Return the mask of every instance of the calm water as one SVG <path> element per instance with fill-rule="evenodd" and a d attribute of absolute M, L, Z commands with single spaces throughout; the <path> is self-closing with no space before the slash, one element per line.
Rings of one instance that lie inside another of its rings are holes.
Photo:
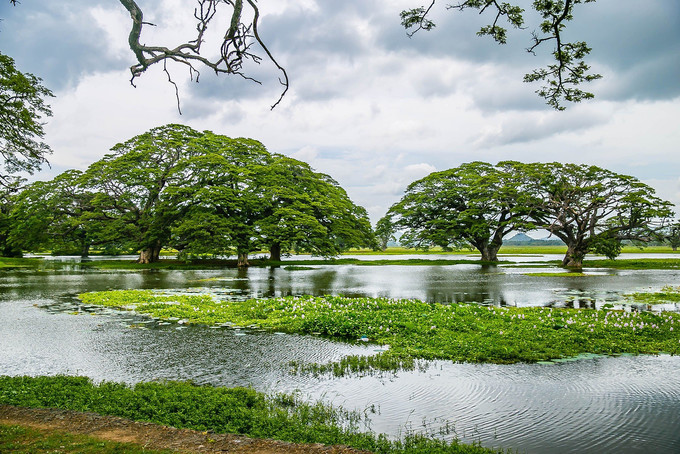
<path fill-rule="evenodd" d="M 411 297 L 437 301 L 473 301 L 522 306 L 531 304 L 585 306 L 618 301 L 622 293 L 680 284 L 680 271 L 602 271 L 582 279 L 529 276 L 523 274 L 556 270 L 548 268 L 513 268 L 460 265 L 441 267 L 402 267 L 315 266 L 313 270 L 253 269 L 246 270 L 111 272 L 70 270 L 64 271 L 0 271 L 0 375 L 30 375 L 63 373 L 85 375 L 96 379 L 132 382 L 155 379 L 187 379 L 224 386 L 249 385 L 264 391 L 298 391 L 312 400 L 323 399 L 349 408 L 369 411 L 372 429 L 396 436 L 410 430 L 437 433 L 441 428 L 466 441 L 480 441 L 487 446 L 510 448 L 529 453 L 680 453 L 680 358 L 671 356 L 599 358 L 552 365 L 481 365 L 434 363 L 424 371 L 358 378 L 324 379 L 292 376 L 284 371 L 290 360 L 321 362 L 336 359 L 348 353 L 372 353 L 374 347 L 363 345 L 350 346 L 305 336 L 157 324 L 136 316 L 80 305 L 74 295 L 86 291 L 129 288 L 150 288 L 211 290 L 236 297 L 299 294 L 339 294 L 365 296 Z"/>

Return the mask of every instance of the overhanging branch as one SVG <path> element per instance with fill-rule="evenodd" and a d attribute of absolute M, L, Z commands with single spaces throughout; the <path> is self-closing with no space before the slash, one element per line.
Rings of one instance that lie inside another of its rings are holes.
<path fill-rule="evenodd" d="M 263 58 L 252 51 L 253 44 L 259 45 L 270 60 L 283 75 L 279 80 L 284 88 L 281 95 L 272 108 L 279 104 L 289 88 L 289 81 L 286 71 L 275 59 L 258 34 L 259 11 L 255 0 L 211 0 L 197 0 L 197 6 L 194 11 L 196 22 L 196 38 L 171 48 L 162 46 L 148 46 L 139 42 L 144 25 L 154 25 L 144 21 L 142 10 L 134 0 L 119 0 L 128 12 L 132 20 L 132 26 L 128 39 L 129 46 L 138 62 L 130 68 L 132 76 L 130 81 L 133 86 L 135 79 L 143 74 L 152 65 L 162 62 L 170 82 L 175 86 L 179 109 L 179 93 L 167 69 L 166 64 L 168 60 L 183 64 L 188 67 L 192 81 L 195 75 L 198 83 L 201 69 L 206 67 L 218 74 L 222 73 L 236 75 L 259 84 L 259 81 L 247 75 L 242 68 L 248 59 L 259 64 Z M 204 36 L 211 22 L 218 13 L 218 7 L 223 4 L 231 8 L 229 27 L 225 33 L 221 44 L 219 58 L 212 60 L 201 56 L 201 47 L 204 41 Z M 244 11 L 246 7 L 250 8 L 253 17 L 252 21 L 244 22 Z"/>

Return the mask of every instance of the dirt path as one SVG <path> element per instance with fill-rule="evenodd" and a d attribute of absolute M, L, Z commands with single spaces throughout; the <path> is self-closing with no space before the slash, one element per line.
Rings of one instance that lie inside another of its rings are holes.
<path fill-rule="evenodd" d="M 55 430 L 76 434 L 83 434 L 110 441 L 133 443 L 151 449 L 169 449 L 189 453 L 220 453 L 277 454 L 291 453 L 296 454 L 356 454 L 365 452 L 341 446 L 326 446 L 318 444 L 295 444 L 272 440 L 254 439 L 237 435 L 209 433 L 185 429 L 180 429 L 143 422 L 137 422 L 117 417 L 55 409 L 35 409 L 0 405 L 0 424 L 19 425 L 38 429 Z"/>

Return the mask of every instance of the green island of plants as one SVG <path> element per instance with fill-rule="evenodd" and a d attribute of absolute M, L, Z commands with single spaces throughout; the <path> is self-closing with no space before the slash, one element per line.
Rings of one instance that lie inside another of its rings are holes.
<path fill-rule="evenodd" d="M 267 438 L 299 443 L 320 443 L 328 445 L 343 445 L 379 453 L 424 453 L 475 454 L 504 452 L 473 445 L 463 444 L 455 440 L 448 442 L 436 438 L 431 434 L 407 434 L 399 440 L 391 440 L 384 436 L 361 430 L 366 417 L 360 412 L 350 411 L 323 403 L 305 403 L 297 395 L 285 394 L 267 395 L 248 388 L 228 388 L 196 385 L 185 382 L 155 382 L 139 383 L 133 386 L 111 382 L 93 384 L 89 378 L 65 376 L 41 377 L 14 377 L 0 376 L 0 404 L 27 407 L 46 407 L 98 413 L 194 430 L 241 434 L 256 438 Z"/>
<path fill-rule="evenodd" d="M 351 298 L 334 296 L 314 297 L 310 296 L 224 301 L 207 294 L 167 294 L 144 290 L 128 290 L 86 293 L 78 296 L 84 303 L 119 308 L 161 319 L 212 325 L 253 326 L 292 333 L 315 334 L 343 341 L 362 341 L 383 346 L 385 351 L 370 356 L 349 356 L 330 364 L 294 364 L 298 369 L 317 373 L 330 372 L 340 375 L 350 372 L 409 369 L 417 368 L 419 360 L 448 360 L 466 362 L 514 363 L 547 361 L 589 353 L 598 355 L 680 353 L 680 313 L 625 312 L 624 311 L 533 307 L 527 308 L 501 308 L 471 304 L 456 304 L 446 305 L 415 300 L 401 300 L 385 298 Z"/>
<path fill-rule="evenodd" d="M 665 286 L 660 291 L 654 292 L 638 292 L 625 295 L 629 300 L 639 303 L 652 305 L 659 304 L 673 304 L 680 303 L 680 286 L 672 287 L 674 286 Z"/>

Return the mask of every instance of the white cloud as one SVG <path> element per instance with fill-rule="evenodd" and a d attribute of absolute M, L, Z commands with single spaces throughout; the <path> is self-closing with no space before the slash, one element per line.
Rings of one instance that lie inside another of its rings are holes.
<path fill-rule="evenodd" d="M 325 2 L 310 0 L 260 0 L 263 37 L 291 77 L 290 93 L 273 112 L 269 108 L 281 92 L 277 71 L 267 60 L 251 69 L 264 85 L 203 71 L 200 85 L 192 84 L 184 67 L 172 67 L 173 78 L 179 85 L 184 117 L 177 114 L 174 90 L 160 67 L 151 69 L 137 80 L 138 89 L 130 87 L 128 68 L 135 60 L 126 43 L 130 24 L 126 10 L 103 3 L 84 3 L 78 15 L 68 14 L 68 7 L 45 9 L 33 1 L 21 4 L 24 13 L 2 23 L 3 50 L 27 65 L 32 73 L 44 68 L 55 83 L 54 116 L 47 125 L 47 140 L 55 151 L 51 160 L 55 169 L 84 168 L 105 154 L 115 144 L 158 125 L 173 121 L 235 137 L 250 137 L 262 141 L 270 151 L 282 153 L 310 163 L 317 170 L 331 175 L 345 187 L 354 201 L 368 208 L 374 222 L 399 198 L 407 184 L 436 170 L 443 170 L 474 160 L 566 161 L 594 164 L 637 177 L 658 189 L 658 193 L 680 205 L 680 156 L 677 152 L 680 141 L 680 100 L 666 83 L 654 90 L 642 85 L 645 73 L 668 70 L 663 61 L 678 60 L 673 46 L 657 47 L 658 55 L 645 59 L 644 69 L 625 70 L 616 57 L 598 65 L 606 78 L 592 87 L 599 97 L 559 113 L 551 110 L 533 93 L 537 86 L 521 83 L 522 75 L 541 63 L 522 52 L 522 42 L 506 49 L 474 36 L 474 14 L 461 16 L 442 8 L 436 13 L 441 25 L 433 34 L 422 33 L 409 40 L 399 25 L 398 11 L 414 6 L 412 0 Z M 159 24 L 144 31 L 143 41 L 171 45 L 193 34 L 193 2 L 147 0 L 146 19 Z M 678 36 L 674 22 L 650 22 L 634 25 L 645 30 L 661 27 L 658 36 Z M 614 23 L 599 23 L 592 45 L 621 34 Z M 647 33 L 638 49 L 648 51 L 656 35 Z M 636 12 L 639 5 L 627 0 L 615 8 Z M 40 34 L 40 48 L 30 43 L 30 29 Z M 218 39 L 221 26 L 218 21 L 208 40 Z M 591 11 L 611 6 L 589 5 Z M 84 15 L 92 22 L 83 28 Z"/>

